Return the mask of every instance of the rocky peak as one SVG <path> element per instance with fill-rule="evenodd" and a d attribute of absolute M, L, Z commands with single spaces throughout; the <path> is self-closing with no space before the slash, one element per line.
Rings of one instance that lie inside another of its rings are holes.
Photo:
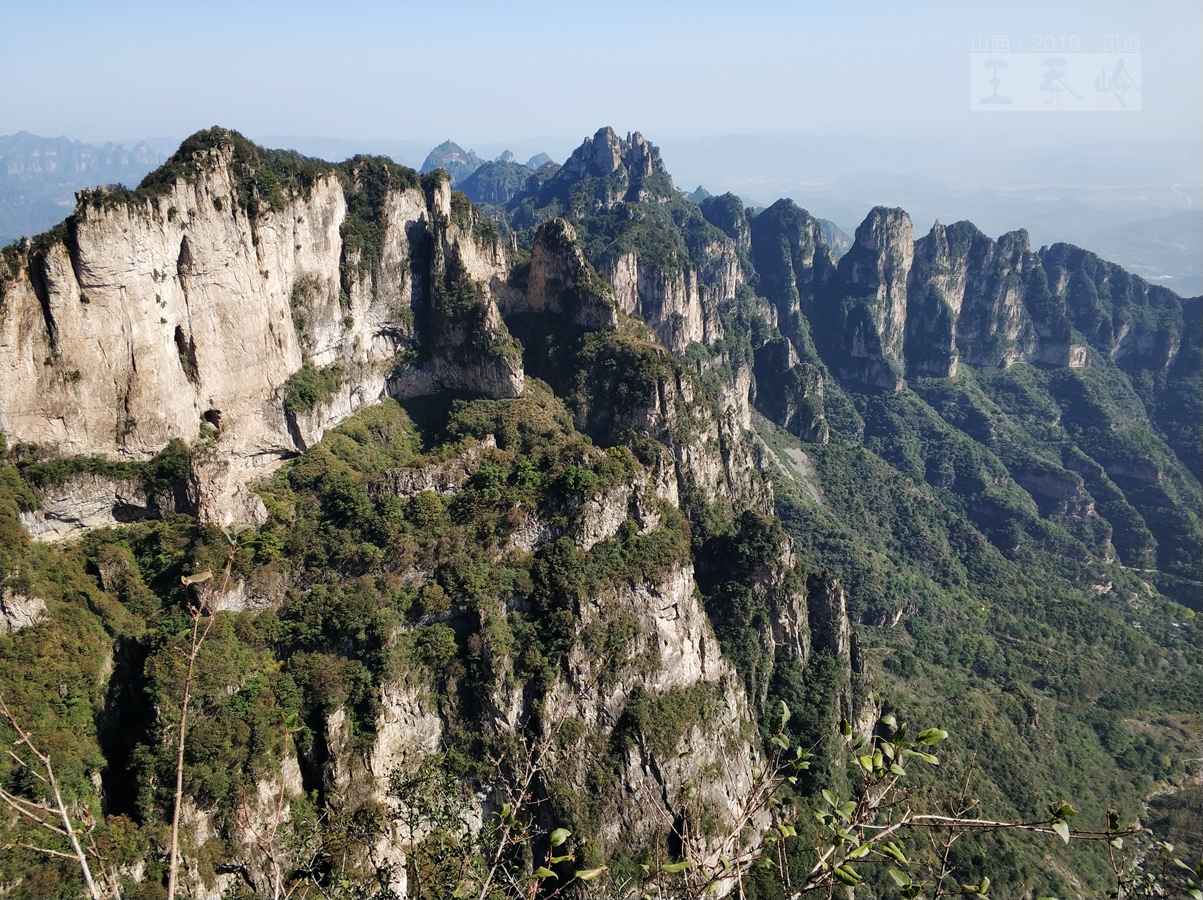
<path fill-rule="evenodd" d="M 451 140 L 447 140 L 430 151 L 419 171 L 425 173 L 441 168 L 445 170 L 453 183 L 463 180 L 477 170 L 484 162 L 472 151 L 466 151 Z"/>
<path fill-rule="evenodd" d="M 837 376 L 854 383 L 891 390 L 901 388 L 904 363 L 904 340 L 907 311 L 907 283 L 914 256 L 912 224 L 905 210 L 875 207 L 858 228 L 853 246 L 840 261 L 829 299 L 828 321 L 833 327 L 825 331 L 825 345 L 834 362 Z"/>
<path fill-rule="evenodd" d="M 706 220 L 722 231 L 735 242 L 737 247 L 746 252 L 751 249 L 751 232 L 747 216 L 741 198 L 729 192 L 720 196 L 706 196 L 700 200 L 699 206 Z"/>
<path fill-rule="evenodd" d="M 658 149 L 637 132 L 622 140 L 609 126 L 601 128 L 592 138 L 587 138 L 543 188 L 564 194 L 571 186 L 585 182 L 599 205 L 607 209 L 617 202 L 634 202 L 651 199 L 668 199 L 676 196 L 676 191 L 660 157 Z"/>
<path fill-rule="evenodd" d="M 514 312 L 546 312 L 566 313 L 573 323 L 591 328 L 611 330 L 617 327 L 617 310 L 612 289 L 587 261 L 577 239 L 576 231 L 567 220 L 558 217 L 540 227 L 534 240 L 525 291 L 507 291 L 504 295 L 502 311 L 507 314 Z"/>
<path fill-rule="evenodd" d="M 572 154 L 563 166 L 562 171 L 571 176 L 580 177 L 591 175 L 607 176 L 619 167 L 622 161 L 622 144 L 611 127 L 602 127 L 592 138 L 587 138 Z"/>

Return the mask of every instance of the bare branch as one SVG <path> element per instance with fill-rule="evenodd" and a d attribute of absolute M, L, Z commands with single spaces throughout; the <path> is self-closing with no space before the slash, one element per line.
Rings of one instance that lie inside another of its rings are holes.
<path fill-rule="evenodd" d="M 31 803 L 6 791 L 2 792 L 3 799 L 12 808 L 32 819 L 44 828 L 68 838 L 74 852 L 74 857 L 79 864 L 90 895 L 95 900 L 101 900 L 101 894 L 94 880 L 86 857 L 78 840 L 60 791 L 49 756 L 39 751 L 2 699 L 0 697 L 0 711 L 17 732 L 21 739 L 17 746 L 23 743 L 42 765 L 47 776 L 40 779 L 51 788 L 54 796 L 55 806 L 53 810 L 38 804 Z M 62 821 L 62 829 L 29 813 L 16 800 L 47 812 L 52 816 L 56 811 Z M 50 849 L 21 844 L 46 854 L 70 859 L 72 856 Z"/>

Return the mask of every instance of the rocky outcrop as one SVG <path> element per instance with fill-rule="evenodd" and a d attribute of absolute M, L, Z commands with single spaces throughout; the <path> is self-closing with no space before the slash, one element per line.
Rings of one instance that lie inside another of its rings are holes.
<path fill-rule="evenodd" d="M 740 799 L 748 795 L 756 753 L 742 731 L 750 713 L 737 675 L 723 657 L 697 597 L 690 566 L 674 569 L 663 580 L 625 585 L 581 602 L 576 610 L 584 637 L 568 655 L 569 678 L 550 693 L 545 703 L 545 719 L 577 721 L 585 726 L 583 737 L 567 741 L 557 765 L 557 781 L 585 791 L 597 748 L 605 746 L 617 729 L 634 727 L 619 758 L 618 790 L 600 798 L 598 840 L 604 855 L 616 849 L 652 844 L 680 819 L 688 802 L 686 785 L 694 783 L 698 800 L 718 817 L 718 832 L 707 849 L 714 860 L 731 850 L 730 843 L 742 822 Z M 679 733 L 654 737 L 645 728 L 662 729 L 668 724 L 642 720 L 659 703 L 673 704 L 675 714 L 688 723 Z M 630 634 L 617 659 L 600 657 L 589 644 L 600 634 Z"/>
<path fill-rule="evenodd" d="M 614 330 L 617 326 L 617 313 L 613 291 L 586 260 L 578 242 L 575 229 L 565 219 L 555 219 L 540 227 L 535 236 L 525 286 L 503 291 L 501 298 L 501 310 L 503 314 L 527 312 L 565 314 L 573 324 L 593 329 Z"/>
<path fill-rule="evenodd" d="M 65 230 L 20 246 L 2 275 L 4 303 L 0 315 L 0 427 L 10 440 L 36 443 L 61 453 L 133 460 L 148 459 L 174 438 L 195 443 L 203 421 L 216 430 L 214 446 L 195 462 L 200 518 L 218 524 L 255 517 L 257 510 L 245 487 L 287 457 L 317 442 L 326 428 L 385 394 L 409 395 L 447 388 L 514 397 L 522 390 L 522 364 L 497 311 L 493 292 L 508 276 L 508 259 L 499 238 L 477 238 L 471 209 L 456 222 L 446 178 L 431 177 L 427 190 L 396 184 L 384 192 L 373 212 L 380 247 L 346 244 L 349 196 L 379 183 L 380 163 L 358 159 L 347 165 L 346 186 L 334 169 L 316 175 L 306 190 L 280 191 L 274 202 L 245 207 L 245 147 L 240 137 L 217 131 L 204 147 L 176 157 L 176 177 L 143 194 L 84 193 Z M 296 380 L 303 369 L 312 373 L 305 385 Z"/>
<path fill-rule="evenodd" d="M 563 194 L 583 183 L 588 189 L 589 207 L 575 212 L 588 212 L 594 209 L 608 209 L 618 202 L 637 202 L 663 198 L 675 193 L 671 180 L 656 147 L 647 142 L 637 131 L 623 140 L 609 127 L 603 127 L 591 138 L 586 139 L 555 174 L 542 185 L 539 196 Z"/>
<path fill-rule="evenodd" d="M 164 510 L 157 507 L 141 479 L 112 479 L 93 474 L 80 474 L 62 483 L 38 490 L 40 509 L 20 513 L 21 522 L 32 537 L 41 540 L 59 540 L 85 529 L 108 527 L 148 518 L 157 518 Z"/>
<path fill-rule="evenodd" d="M 907 282 L 913 259 L 914 248 L 910 218 L 902 209 L 873 209 L 857 231 L 854 245 L 840 261 L 822 316 L 829 324 L 821 330 L 828 353 L 828 362 L 839 379 L 887 390 L 901 388 L 904 369 L 904 337 L 907 318 Z"/>
<path fill-rule="evenodd" d="M 675 353 L 682 354 L 692 342 L 707 342 L 706 322 L 703 312 L 696 270 L 690 266 L 669 272 L 647 262 L 633 251 L 618 256 L 602 271 L 613 288 L 618 307 L 622 312 L 636 316 L 649 325 L 666 347 Z"/>
<path fill-rule="evenodd" d="M 1183 312 L 1183 301 L 1167 288 L 1152 285 L 1087 251 L 1062 242 L 1040 251 L 1039 257 L 1047 276 L 1048 289 L 1062 302 L 1074 328 L 1084 336 L 1093 348 L 1114 360 L 1127 371 L 1167 369 L 1175 363 L 1190 326 Z"/>
<path fill-rule="evenodd" d="M 915 350 L 917 374 L 954 375 L 957 356 L 976 366 L 1004 366 L 1023 359 L 1035 349 L 1036 333 L 1025 307 L 1024 277 L 1034 261 L 1029 252 L 1026 233 L 1018 232 L 1005 235 L 995 243 L 968 222 L 960 222 L 946 228 L 937 222 L 930 233 L 914 245 L 917 262 L 912 283 L 915 293 L 915 322 L 908 325 L 908 348 Z"/>
<path fill-rule="evenodd" d="M 629 432 L 650 436 L 664 443 L 673 454 L 680 491 L 684 495 L 695 492 L 708 503 L 721 503 L 740 509 L 770 510 L 772 506 L 772 489 L 761 477 L 743 433 L 737 406 L 725 413 L 707 403 L 703 389 L 692 373 L 677 365 L 668 364 L 656 372 L 645 402 L 631 404 L 623 410 L 607 404 L 606 394 L 597 395 L 598 406 L 583 410 L 578 426 L 613 443 Z"/>
<path fill-rule="evenodd" d="M 481 633 L 481 655 L 494 677 L 477 701 L 480 717 L 474 726 L 508 746 L 524 746 L 538 763 L 529 789 L 548 799 L 540 816 L 558 824 L 583 814 L 573 799 L 582 790 L 593 794 L 591 838 L 601 855 L 643 846 L 658 846 L 701 808 L 708 810 L 716 830 L 699 841 L 713 862 L 727 852 L 746 823 L 740 801 L 748 796 L 759 749 L 748 737 L 749 708 L 740 679 L 723 656 L 698 596 L 691 565 L 684 560 L 669 564 L 659 575 L 616 581 L 598 591 L 567 600 L 576 625 L 555 681 L 544 691 L 522 686 L 505 644 Z M 372 868 L 404 897 L 406 855 L 431 832 L 430 815 L 390 789 L 392 776 L 413 773 L 445 747 L 449 714 L 426 681 L 445 677 L 419 669 L 388 680 L 380 689 L 370 742 L 356 753 L 349 711 L 341 707 L 327 714 L 323 730 L 325 795 L 330 808 L 346 815 L 358 809 L 388 811 L 381 839 L 352 862 L 351 869 Z M 644 470 L 633 482 L 602 494 L 577 498 L 562 530 L 582 552 L 613 535 L 623 522 L 651 508 L 660 494 L 675 489 L 670 466 Z M 469 830 L 479 830 L 507 796 L 500 780 L 483 794 L 462 793 L 442 801 L 462 804 L 452 814 Z M 496 610 L 481 610 L 481 616 L 502 624 L 530 601 L 503 597 Z M 612 771 L 613 790 L 599 791 L 594 779 L 599 771 Z M 639 524 L 643 532 L 662 526 L 650 515 Z M 756 833 L 768 823 L 761 813 L 752 815 Z M 672 712 L 669 720 L 655 718 L 659 709 Z"/>
<path fill-rule="evenodd" d="M 47 617 L 47 608 L 45 600 L 37 597 L 20 594 L 9 588 L 4 588 L 0 593 L 0 636 L 21 630 L 33 626 Z"/>
<path fill-rule="evenodd" d="M 699 206 L 703 215 L 708 222 L 718 228 L 732 240 L 738 253 L 745 254 L 752 253 L 752 232 L 741 198 L 731 193 L 703 199 Z"/>

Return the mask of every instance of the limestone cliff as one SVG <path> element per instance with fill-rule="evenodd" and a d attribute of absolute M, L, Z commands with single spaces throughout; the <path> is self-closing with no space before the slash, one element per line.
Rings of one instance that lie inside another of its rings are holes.
<path fill-rule="evenodd" d="M 873 209 L 857 230 L 855 244 L 839 262 L 837 273 L 822 310 L 816 310 L 818 321 L 827 320 L 821 333 L 832 367 L 840 379 L 894 391 L 901 387 L 904 367 L 903 347 L 907 308 L 907 281 L 913 259 L 914 249 L 910 219 L 902 209 Z"/>
<path fill-rule="evenodd" d="M 610 286 L 605 283 L 585 258 L 572 225 L 563 219 L 555 219 L 540 227 L 535 236 L 525 283 L 516 285 L 502 293 L 501 310 L 504 315 L 527 312 L 565 314 L 573 324 L 588 328 L 612 330 L 617 327 L 616 303 Z"/>
<path fill-rule="evenodd" d="M 657 334 L 663 344 L 675 353 L 683 353 L 690 343 L 705 341 L 707 335 L 696 271 L 691 267 L 668 271 L 648 262 L 635 252 L 627 252 L 615 258 L 602 270 L 614 291 L 619 308 L 624 312 L 644 320 Z"/>
<path fill-rule="evenodd" d="M 449 387 L 511 397 L 521 391 L 522 372 L 491 293 L 509 271 L 499 238 L 479 238 L 469 217 L 453 217 L 447 180 L 434 176 L 425 191 L 398 167 L 356 158 L 344 172 L 317 163 L 305 183 L 281 187 L 268 157 L 235 134 L 218 130 L 196 136 L 142 192 L 83 192 L 66 226 L 6 256 L 0 317 L 0 427 L 12 442 L 33 442 L 64 454 L 145 460 L 176 438 L 192 444 L 207 422 L 216 440 L 197 460 L 198 506 L 203 520 L 218 522 L 255 520 L 261 513 L 248 483 L 318 440 L 326 427 L 387 393 L 409 394 Z M 354 239 L 367 232 L 375 243 Z"/>

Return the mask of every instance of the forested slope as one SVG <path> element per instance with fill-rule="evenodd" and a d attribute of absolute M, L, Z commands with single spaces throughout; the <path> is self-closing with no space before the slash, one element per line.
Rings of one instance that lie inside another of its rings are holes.
<path fill-rule="evenodd" d="M 182 886 L 194 895 L 435 896 L 487 891 L 490 859 L 546 895 L 556 879 L 528 880 L 546 862 L 574 896 L 690 890 L 692 876 L 791 828 L 741 888 L 747 896 L 782 897 L 811 870 L 825 797 L 856 792 L 850 742 L 895 734 L 888 717 L 949 731 L 936 767 L 908 767 L 909 805 L 933 812 L 1032 823 L 1063 799 L 1078 807 L 1075 831 L 1149 822 L 1193 864 L 1199 854 L 1203 672 L 1200 441 L 1203 371 L 1202 309 L 1066 244 L 1032 251 L 1022 231 L 993 240 L 961 222 L 916 239 L 904 210 L 874 209 L 838 262 L 816 220 L 786 200 L 757 213 L 729 195 L 692 203 L 676 190 L 653 145 L 602 129 L 560 167 L 545 166 L 503 205 L 477 209 L 443 179 L 360 157 L 339 167 L 258 148 L 220 129 L 196 136 L 138 191 L 87 196 L 65 228 L 6 252 L 0 330 L 6 335 L 0 511 L 3 540 L 3 701 L 53 764 L 66 801 L 94 846 L 93 862 L 125 896 L 164 895 L 186 659 L 196 621 L 213 622 L 197 655 L 184 753 Z M 1115 886 L 1105 851 L 1081 842 L 1007 831 L 906 846 L 913 863 L 969 884 L 988 874 L 996 896 L 1096 896 Z M 78 896 L 80 866 L 24 845 L 69 852 L 66 843 L 7 813 L 1 877 L 13 897 Z M 772 808 L 746 811 L 777 739 L 812 755 Z M 0 764 L 4 789 L 33 799 L 38 783 L 10 757 Z M 109 326 L 135 364 L 84 358 Z M 866 862 L 867 895 L 900 896 L 905 887 Z M 148 420 L 155 390 L 169 397 L 175 420 Z M 122 286 L 110 274 L 128 251 L 139 275 Z M 280 314 L 238 316 L 248 301 Z"/>

